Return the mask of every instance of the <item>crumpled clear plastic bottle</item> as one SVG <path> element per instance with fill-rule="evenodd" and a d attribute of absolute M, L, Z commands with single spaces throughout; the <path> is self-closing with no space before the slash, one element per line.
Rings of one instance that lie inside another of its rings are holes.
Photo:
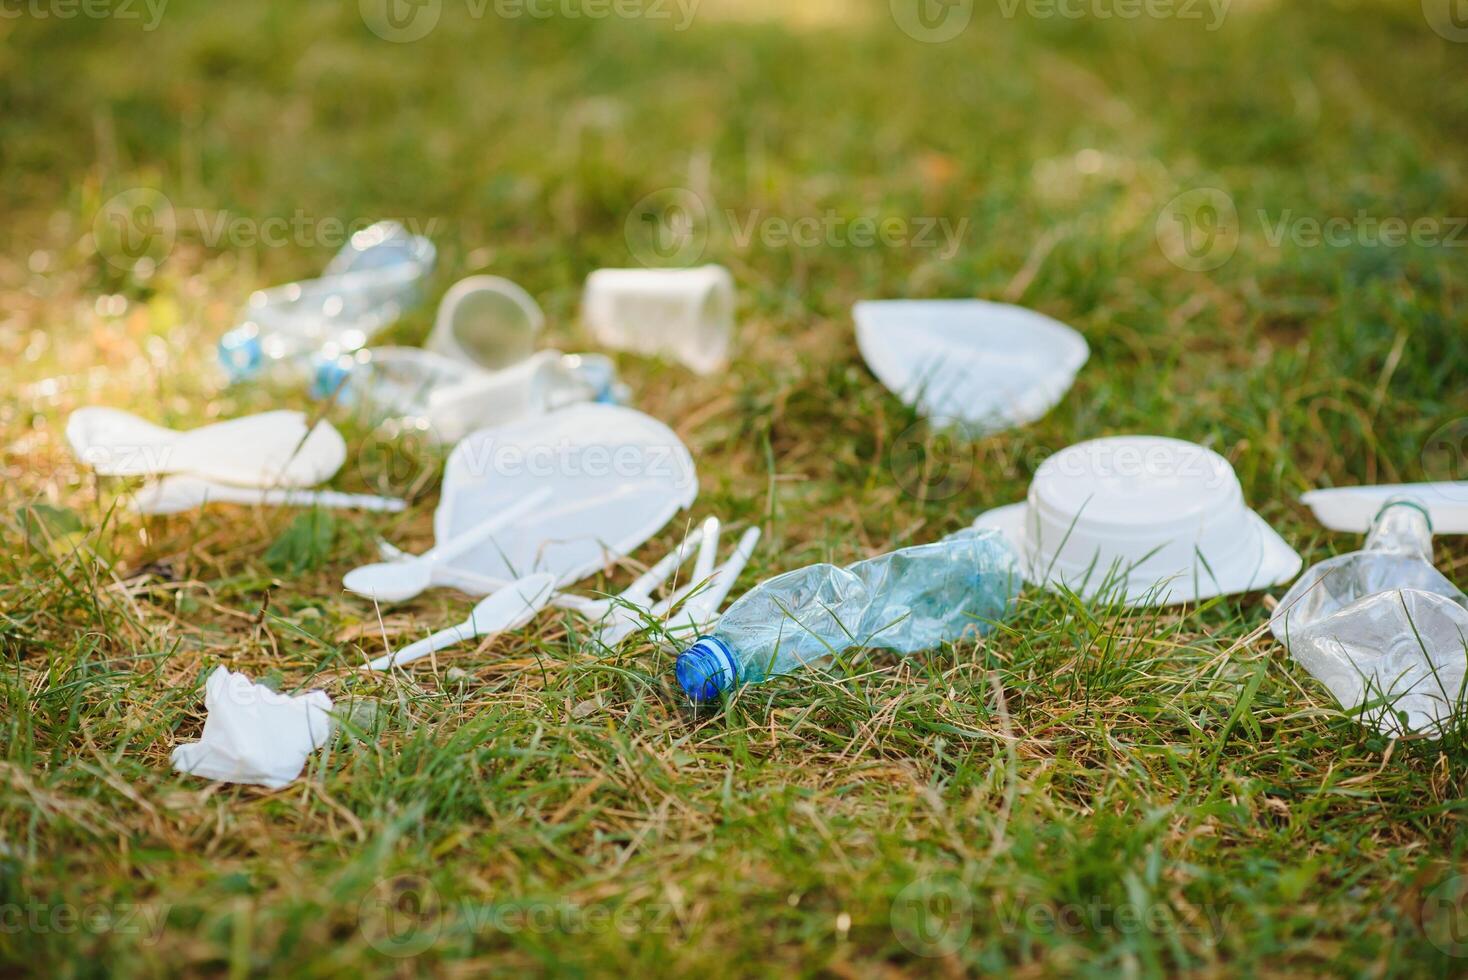
<path fill-rule="evenodd" d="M 355 233 L 328 265 L 321 278 L 283 285 L 253 293 L 245 307 L 242 322 L 219 341 L 218 358 L 233 382 L 278 372 L 308 379 L 319 363 L 329 363 L 366 345 L 374 335 L 392 324 L 421 299 L 421 285 L 433 269 L 437 250 L 427 238 L 414 235 L 396 221 L 381 221 Z"/>
<path fill-rule="evenodd" d="M 400 418 L 421 424 L 439 441 L 453 444 L 477 429 L 508 423 L 584 401 L 623 405 L 629 398 L 628 388 L 618 380 L 612 360 L 597 354 L 564 354 L 555 350 L 542 350 L 518 364 L 496 371 L 489 371 L 418 348 L 366 348 L 319 366 L 311 390 L 316 398 L 334 397 L 339 404 L 357 406 L 373 418 Z"/>
<path fill-rule="evenodd" d="M 908 548 L 843 567 L 823 563 L 788 572 L 765 581 L 731 605 L 710 635 L 702 638 L 679 657 L 675 668 L 680 684 L 694 702 L 710 701 L 739 684 L 755 683 L 854 647 L 877 647 L 908 654 L 989 630 L 992 623 L 1006 616 L 1023 582 L 1013 553 L 999 532 L 966 529 L 935 543 Z"/>
<path fill-rule="evenodd" d="M 1283 598 L 1270 621 L 1273 634 L 1310 673 L 1323 683 L 1347 710 L 1360 711 L 1363 720 L 1387 735 L 1438 734 L 1460 708 L 1468 665 L 1468 597 L 1432 566 L 1432 528 L 1426 511 L 1410 498 L 1388 501 L 1374 520 L 1363 550 L 1324 561 L 1307 570 Z"/>

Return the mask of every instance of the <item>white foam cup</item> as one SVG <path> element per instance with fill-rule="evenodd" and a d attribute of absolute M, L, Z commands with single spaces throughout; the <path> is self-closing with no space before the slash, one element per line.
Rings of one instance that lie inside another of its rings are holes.
<path fill-rule="evenodd" d="M 650 355 L 670 355 L 702 375 L 714 372 L 726 364 L 733 331 L 735 291 L 732 275 L 722 266 L 711 265 L 692 269 L 606 269 L 593 272 L 587 279 L 583 300 L 582 318 L 597 342 L 610 348 Z"/>

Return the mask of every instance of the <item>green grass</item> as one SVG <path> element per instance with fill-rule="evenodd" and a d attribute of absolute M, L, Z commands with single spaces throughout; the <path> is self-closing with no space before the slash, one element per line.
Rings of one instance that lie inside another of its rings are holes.
<path fill-rule="evenodd" d="M 1219 31 L 1195 21 L 1006 17 L 992 4 L 953 42 L 923 45 L 897 30 L 882 1 L 779 6 L 706 0 L 688 31 L 648 20 L 504 19 L 446 0 L 438 28 L 417 43 L 390 44 L 367 30 L 354 2 L 226 4 L 173 0 L 153 32 L 121 19 L 0 18 L 0 421 L 5 499 L 0 544 L 0 970 L 51 976 L 121 974 L 341 975 L 471 971 L 642 974 L 1276 973 L 1441 974 L 1461 972 L 1434 889 L 1468 870 L 1463 740 L 1391 743 L 1362 731 L 1265 632 L 1270 600 L 1258 594 L 1156 613 L 1100 609 L 1034 592 L 994 637 L 903 660 L 865 655 L 746 691 L 721 711 L 690 712 L 670 684 L 670 659 L 647 641 L 599 654 L 577 621 L 546 613 L 524 632 L 387 679 L 352 674 L 364 655 L 462 617 L 466 598 L 439 592 L 377 615 L 338 584 L 381 534 L 416 548 L 428 543 L 439 459 L 336 413 L 356 455 L 335 486 L 410 493 L 410 512 L 297 525 L 293 513 L 231 509 L 142 521 L 68 455 L 62 428 L 74 407 L 108 403 L 178 426 L 306 400 L 300 393 L 221 387 L 211 348 L 251 289 L 311 274 L 332 254 L 322 223 L 395 216 L 431 226 L 442 256 L 431 299 L 460 277 L 489 270 L 523 283 L 547 308 L 550 344 L 586 349 L 575 315 L 581 281 L 595 267 L 633 265 L 637 202 L 667 187 L 697 190 L 713 218 L 704 259 L 729 265 L 742 286 L 738 355 L 714 378 L 622 357 L 637 405 L 675 426 L 697 456 L 703 493 L 692 513 L 767 532 L 742 585 L 813 560 L 849 561 L 956 530 L 984 508 L 1020 499 L 1039 460 L 1070 443 L 1106 434 L 1151 431 L 1210 444 L 1235 463 L 1249 501 L 1312 561 L 1357 545 L 1320 529 L 1295 499 L 1309 486 L 1466 476 L 1461 446 L 1468 405 L 1468 245 L 1270 242 L 1281 219 L 1468 217 L 1462 135 L 1468 129 L 1467 48 L 1430 31 L 1416 3 L 1236 1 Z M 934 437 L 863 368 L 852 340 L 851 303 L 878 296 L 1005 298 L 1080 328 L 1094 352 L 1070 396 L 1041 423 L 969 444 Z M 353 727 L 278 794 L 173 775 L 167 754 L 201 728 L 203 678 L 217 663 L 352 704 Z M 956 251 L 832 242 L 797 248 L 737 234 L 754 218 L 826 216 L 966 221 Z M 1226 191 L 1237 211 L 1238 251 L 1215 270 L 1190 271 L 1169 260 L 1154 230 L 1168 200 L 1200 186 Z M 93 226 L 107 200 L 139 187 L 163 193 L 181 226 L 158 266 L 111 264 Z M 247 230 L 300 214 L 304 231 L 271 245 L 212 231 L 223 214 Z M 433 301 L 392 329 L 392 340 L 420 342 L 432 321 Z M 1468 549 L 1439 541 L 1439 567 L 1463 582 Z M 681 522 L 636 557 L 644 561 L 678 540 Z M 589 592 L 629 580 L 620 569 L 585 583 Z"/>

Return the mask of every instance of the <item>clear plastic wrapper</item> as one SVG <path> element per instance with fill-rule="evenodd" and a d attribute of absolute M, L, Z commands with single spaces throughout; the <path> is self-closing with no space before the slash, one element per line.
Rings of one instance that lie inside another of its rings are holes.
<path fill-rule="evenodd" d="M 1270 623 L 1273 634 L 1310 673 L 1323 683 L 1343 706 L 1383 733 L 1394 735 L 1438 735 L 1462 710 L 1468 654 L 1468 597 L 1432 566 L 1432 531 L 1426 512 L 1413 501 L 1398 500 L 1388 503 L 1374 520 L 1363 550 L 1322 562 L 1309 569 L 1282 599 Z"/>

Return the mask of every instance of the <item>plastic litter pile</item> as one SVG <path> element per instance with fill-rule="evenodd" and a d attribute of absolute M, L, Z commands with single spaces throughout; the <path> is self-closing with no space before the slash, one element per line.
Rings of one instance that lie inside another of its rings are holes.
<path fill-rule="evenodd" d="M 531 295 L 502 277 L 472 276 L 447 290 L 425 347 L 370 347 L 370 341 L 420 299 L 437 254 L 432 243 L 389 221 L 360 231 L 317 279 L 257 292 L 219 350 L 232 383 L 267 377 L 308 385 L 328 411 L 359 411 L 377 420 L 406 419 L 449 446 L 430 549 L 415 556 L 381 542 L 381 560 L 347 573 L 343 587 L 369 603 L 402 603 L 438 587 L 481 598 L 463 620 L 362 664 L 363 671 L 386 671 L 523 627 L 548 607 L 562 612 L 598 649 L 611 650 L 638 632 L 676 656 L 675 679 L 694 704 L 735 696 L 745 685 L 825 664 L 851 650 L 877 648 L 908 654 L 984 635 L 1010 614 L 1025 584 L 1134 608 L 1189 603 L 1283 585 L 1299 574 L 1303 559 L 1248 505 L 1230 462 L 1204 446 L 1161 436 L 1117 436 L 1072 445 L 1039 465 L 1024 501 L 986 511 L 958 534 L 847 565 L 817 564 L 773 576 L 718 613 L 755 553 L 761 529 L 745 528 L 720 564 L 721 520 L 709 516 L 617 595 L 585 596 L 567 590 L 624 562 L 697 500 L 695 458 L 672 428 L 635 409 L 608 356 L 538 348 L 546 317 Z M 1302 498 L 1328 528 L 1368 534 L 1364 550 L 1320 563 L 1301 576 L 1272 615 L 1272 633 L 1348 709 L 1390 735 L 1437 734 L 1460 715 L 1468 666 L 1468 598 L 1431 565 L 1431 533 L 1468 533 L 1468 483 L 1315 490 Z M 933 424 L 979 436 L 1034 422 L 1061 402 L 1090 355 L 1086 340 L 1072 328 L 1020 306 L 967 300 L 863 302 L 853 310 L 858 346 L 877 380 Z M 213 503 L 402 510 L 402 500 L 327 489 L 349 456 L 346 442 L 325 418 L 277 410 L 178 432 L 111 408 L 75 411 L 66 430 L 74 455 L 100 475 L 131 480 L 126 497 L 143 514 L 171 514 Z M 600 270 L 586 280 L 581 316 L 589 335 L 606 348 L 671 358 L 703 375 L 723 368 L 731 352 L 737 292 L 728 270 L 712 266 L 683 270 Z M 286 697 L 220 666 L 207 678 L 203 737 L 173 751 L 175 769 L 207 778 L 279 788 L 290 783 L 331 734 L 331 699 L 322 691 Z"/>

